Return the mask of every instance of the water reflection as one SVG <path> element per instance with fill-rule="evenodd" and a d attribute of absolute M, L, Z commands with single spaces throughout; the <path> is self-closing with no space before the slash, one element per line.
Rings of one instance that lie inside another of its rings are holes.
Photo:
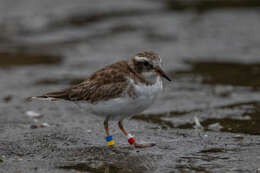
<path fill-rule="evenodd" d="M 198 0 L 192 1 L 174 0 L 167 0 L 167 7 L 168 5 L 169 9 L 176 10 L 180 10 L 195 9 L 201 11 L 205 11 L 218 8 L 246 8 L 260 6 L 260 2 L 257 0 Z"/>
<path fill-rule="evenodd" d="M 233 117 L 234 118 L 229 117 L 217 118 L 208 118 L 202 121 L 201 123 L 203 127 L 207 130 L 213 130 L 209 127 L 213 124 L 220 124 L 221 128 L 219 129 L 220 131 L 238 133 L 243 133 L 247 134 L 260 135 L 260 102 L 255 102 L 257 103 L 244 103 L 248 106 L 252 106 L 250 108 L 246 108 L 246 112 L 242 114 L 242 118 L 237 119 Z M 193 124 L 191 123 L 186 123 L 186 124 L 178 126 L 178 128 L 189 129 L 189 128 L 193 128 Z M 234 108 L 236 106 L 234 105 L 230 105 L 230 108 Z M 240 107 L 241 109 L 241 104 L 237 104 L 237 108 Z M 229 106 L 224 106 L 227 107 Z"/>
<path fill-rule="evenodd" d="M 75 170 L 80 172 L 84 172 L 101 173 L 117 173 L 121 172 L 122 173 L 121 169 L 115 166 L 110 165 L 112 166 L 106 165 L 105 167 L 105 165 L 95 168 L 90 167 L 87 163 L 81 163 L 73 165 L 68 165 L 60 167 L 59 167 L 60 169 L 71 170 Z"/>
<path fill-rule="evenodd" d="M 144 155 L 145 151 L 141 152 L 127 148 L 121 148 L 99 147 L 89 146 L 91 147 L 77 148 L 66 149 L 62 149 L 58 156 L 54 156 L 57 157 L 66 158 L 66 160 L 55 164 L 57 169 L 73 170 L 81 172 L 106 173 L 129 173 L 136 172 L 141 173 L 149 171 L 154 169 L 154 161 L 157 160 L 157 156 L 150 154 L 145 153 Z"/>
<path fill-rule="evenodd" d="M 260 135 L 260 102 L 251 102 L 242 104 L 243 103 L 228 105 L 222 107 L 212 108 L 220 112 L 223 110 L 223 114 L 222 118 L 218 117 L 219 118 L 206 118 L 200 122 L 204 129 L 204 130 L 208 130 L 238 133 L 244 133 L 249 134 Z M 199 112 L 208 111 L 203 109 L 201 110 L 194 110 L 190 112 L 185 112 L 177 114 L 173 112 L 149 115 L 139 115 L 132 117 L 137 120 L 140 120 L 159 125 L 163 129 L 173 128 L 188 129 L 194 129 L 194 122 L 190 122 L 182 124 L 175 123 L 170 119 L 179 116 L 184 116 L 189 114 L 193 115 Z M 238 118 L 225 116 L 224 109 L 242 109 L 242 115 L 237 115 Z M 215 128 L 215 124 L 216 125 L 220 126 Z M 167 117 L 167 120 L 163 119 Z"/>
<path fill-rule="evenodd" d="M 220 84 L 224 85 L 241 86 L 251 87 L 254 89 L 259 89 L 260 87 L 260 78 L 259 80 L 260 72 L 260 64 L 246 64 L 231 62 L 219 62 L 221 61 L 216 62 L 204 61 L 194 62 L 190 61 L 186 61 L 187 64 L 191 66 L 191 70 L 173 72 L 172 75 L 176 78 L 183 78 L 188 76 L 193 78 L 194 79 L 197 77 L 201 77 L 202 79 L 201 83 L 205 84 L 209 84 L 213 85 Z"/>
<path fill-rule="evenodd" d="M 124 167 L 123 165 L 118 163 L 107 165 L 102 165 L 97 167 L 93 167 L 89 166 L 89 163 L 77 163 L 79 164 L 74 164 L 57 167 L 60 169 L 69 170 L 73 170 L 81 172 L 101 173 L 128 173 L 139 172 L 137 173 L 147 172 L 147 170 L 146 169 L 134 168 L 136 166 L 131 167 L 131 165 L 128 165 L 128 167 Z M 118 162 L 120 162 L 119 160 Z"/>
<path fill-rule="evenodd" d="M 45 65 L 60 64 L 62 61 L 62 57 L 60 56 L 42 53 L 35 53 L 29 52 L 19 51 L 17 52 L 0 52 L 0 67 L 8 67 L 21 66 L 36 65 L 47 64 Z"/>

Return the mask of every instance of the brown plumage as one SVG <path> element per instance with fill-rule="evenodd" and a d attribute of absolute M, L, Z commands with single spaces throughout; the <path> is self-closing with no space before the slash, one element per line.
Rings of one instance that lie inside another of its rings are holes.
<path fill-rule="evenodd" d="M 97 71 L 91 75 L 88 79 L 83 82 L 79 84 L 66 89 L 60 91 L 47 93 L 41 96 L 38 96 L 38 98 L 52 98 L 68 100 L 75 101 L 87 101 L 91 103 L 97 102 L 101 100 L 107 100 L 112 98 L 116 98 L 121 96 L 124 94 L 128 94 L 129 96 L 134 98 L 135 94 L 132 87 L 127 85 L 129 84 L 128 78 L 132 78 L 135 82 L 139 82 L 148 84 L 149 82 L 144 79 L 133 70 L 129 65 L 128 61 L 120 61 Z M 127 88 L 126 92 L 123 91 Z"/>
<path fill-rule="evenodd" d="M 52 100 L 61 99 L 73 101 L 85 108 L 92 113 L 104 117 L 104 127 L 106 134 L 110 141 L 107 143 L 110 147 L 115 144 L 110 139 L 111 137 L 109 132 L 108 123 L 108 119 L 119 119 L 118 125 L 121 130 L 128 139 L 129 144 L 133 145 L 136 147 L 149 147 L 155 144 L 140 144 L 136 143 L 134 138 L 123 128 L 122 120 L 125 118 L 141 112 L 150 106 L 156 98 L 157 94 L 162 90 L 162 83 L 161 76 L 170 81 L 172 80 L 165 74 L 161 68 L 161 60 L 157 53 L 151 52 L 142 52 L 144 53 L 139 53 L 129 59 L 129 61 L 120 61 L 105 67 L 95 72 L 86 80 L 79 84 L 63 90 L 49 93 L 36 97 L 37 98 L 46 98 Z"/>

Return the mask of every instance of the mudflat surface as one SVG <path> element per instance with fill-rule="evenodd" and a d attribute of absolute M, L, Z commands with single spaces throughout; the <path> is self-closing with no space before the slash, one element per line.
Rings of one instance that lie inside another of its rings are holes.
<path fill-rule="evenodd" d="M 10 1 L 0 0 L 0 152 L 0 173 L 29 173 L 38 172 L 63 173 L 70 172 L 109 173 L 155 172 L 165 173 L 182 172 L 235 172 L 255 172 L 260 171 L 260 41 L 260 15 L 257 1 L 211 1 L 165 1 L 133 0 L 124 2 L 117 0 L 106 1 L 76 0 L 72 1 L 66 0 L 14 0 Z M 145 149 L 133 149 L 128 147 L 127 141 L 118 128 L 116 122 L 111 122 L 110 127 L 116 143 L 120 148 L 109 148 L 105 145 L 102 119 L 81 111 L 76 105 L 68 102 L 53 103 L 37 101 L 27 103 L 24 98 L 64 88 L 83 80 L 96 70 L 106 65 L 133 55 L 143 50 L 154 50 L 162 57 L 165 70 L 174 81 L 170 83 L 165 81 L 165 89 L 154 105 L 141 114 L 123 122 L 127 129 L 141 142 L 156 142 L 156 146 Z M 30 111 L 38 113 L 33 117 Z"/>

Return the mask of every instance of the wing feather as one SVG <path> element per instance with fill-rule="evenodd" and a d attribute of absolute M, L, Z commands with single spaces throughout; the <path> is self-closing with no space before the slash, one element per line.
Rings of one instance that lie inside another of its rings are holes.
<path fill-rule="evenodd" d="M 121 61 L 106 67 L 98 71 L 91 75 L 88 79 L 83 82 L 79 84 L 66 89 L 60 91 L 47 93 L 41 96 L 36 97 L 39 98 L 48 98 L 61 99 L 75 101 L 88 101 L 92 103 L 102 100 L 106 100 L 119 97 L 125 93 L 125 89 L 129 86 L 129 82 L 126 76 L 129 76 L 128 65 L 127 61 Z"/>

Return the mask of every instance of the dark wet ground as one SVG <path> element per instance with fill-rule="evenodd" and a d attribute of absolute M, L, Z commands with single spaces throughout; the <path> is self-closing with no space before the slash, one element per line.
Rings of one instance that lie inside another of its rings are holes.
<path fill-rule="evenodd" d="M 168 173 L 179 172 L 260 172 L 260 53 L 259 48 L 260 42 L 259 1 L 211 1 L 203 0 L 179 1 L 173 0 L 159 1 L 135 0 L 123 2 L 116 0 L 107 1 L 57 0 L 14 0 L 10 1 L 0 0 L 0 151 L 0 172 L 22 173 L 39 172 L 46 173 L 84 172 L 99 173 L 164 172 Z M 165 69 L 173 79 L 172 83 L 165 82 L 165 90 L 153 106 L 142 114 L 125 121 L 126 128 L 141 142 L 155 142 L 157 146 L 146 149 L 132 149 L 127 147 L 127 141 L 118 129 L 116 123 L 111 123 L 111 128 L 118 148 L 112 149 L 105 146 L 102 119 L 80 111 L 77 106 L 66 102 L 54 104 L 37 101 L 29 103 L 25 102 L 25 98 L 66 87 L 78 83 L 100 67 L 132 55 L 143 50 L 152 50 L 159 53 L 163 59 Z M 40 114 L 28 116 L 30 110 Z"/>

